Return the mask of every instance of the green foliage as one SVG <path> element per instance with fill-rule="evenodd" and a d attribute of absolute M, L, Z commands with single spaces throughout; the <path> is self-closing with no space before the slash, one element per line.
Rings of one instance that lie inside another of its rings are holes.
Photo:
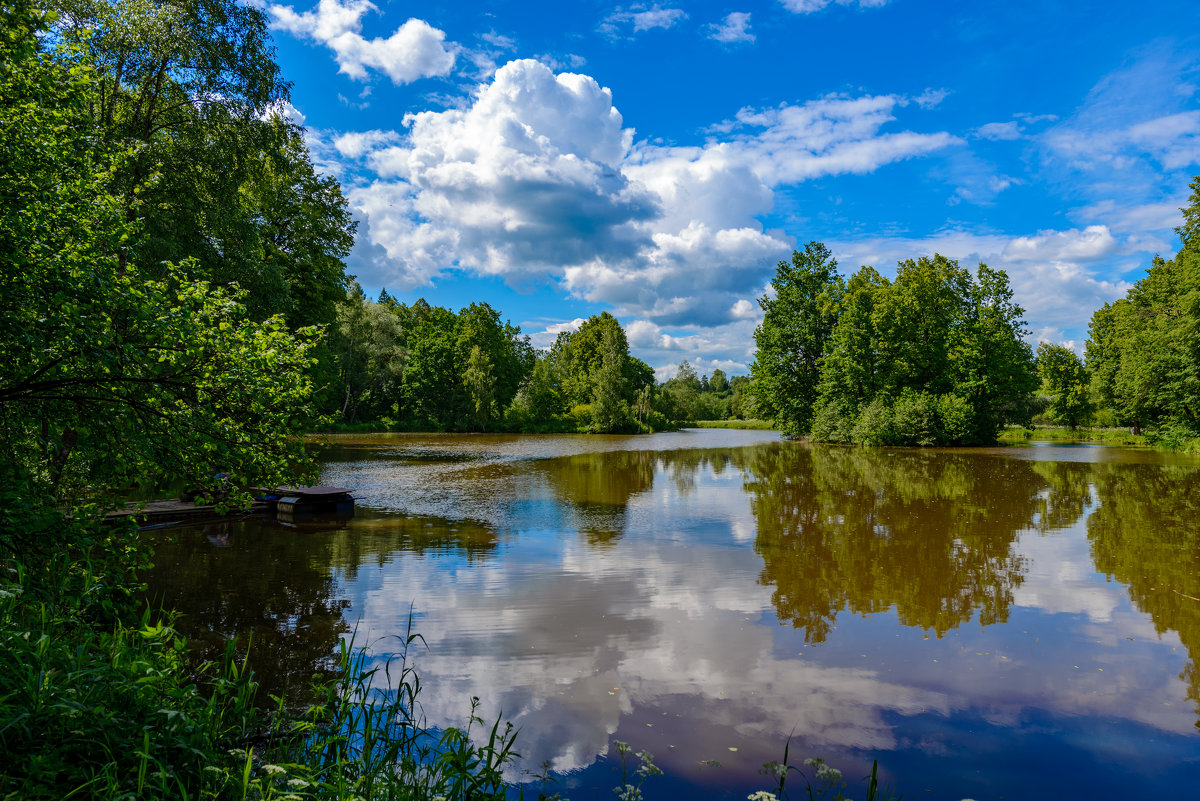
<path fill-rule="evenodd" d="M 86 107 L 95 100 L 95 74 L 84 65 L 40 51 L 29 19 L 10 19 L 9 31 L 24 30 L 23 45 L 6 50 L 0 72 L 0 100 L 12 123 L 0 128 L 0 182 L 7 198 L 0 213 L 0 413 L 0 440 L 28 479 L 65 498 L 82 493 L 94 498 L 137 484 L 146 486 L 167 475 L 210 486 L 216 473 L 226 473 L 236 487 L 294 480 L 310 464 L 296 435 L 315 415 L 310 406 L 309 353 L 317 334 L 309 329 L 290 334 L 281 316 L 258 323 L 246 319 L 245 294 L 189 279 L 190 263 L 159 265 L 157 277 L 146 276 L 120 257 L 137 232 L 123 221 L 118 200 L 108 190 L 109 166 L 119 162 L 95 135 Z"/>
<path fill-rule="evenodd" d="M 1050 422 L 1066 425 L 1073 429 L 1090 417 L 1092 410 L 1089 391 L 1089 378 L 1082 362 L 1074 352 L 1064 347 L 1043 342 L 1039 346 L 1037 352 L 1037 366 L 1043 389 L 1051 398 L 1044 414 Z"/>
<path fill-rule="evenodd" d="M 538 358 L 530 374 L 521 385 L 505 414 L 505 424 L 508 429 L 520 431 L 535 431 L 548 426 L 553 430 L 556 417 L 562 414 L 563 400 L 551 370 L 550 361 L 545 358 Z"/>
<path fill-rule="evenodd" d="M 473 413 L 473 420 L 478 429 L 485 431 L 496 414 L 495 379 L 492 362 L 478 344 L 472 346 L 467 362 L 467 367 L 463 376 L 463 383 L 467 392 Z"/>
<path fill-rule="evenodd" d="M 457 421 L 466 419 L 465 398 L 460 381 L 465 366 L 461 359 L 464 355 L 458 346 L 460 330 L 458 317 L 446 308 L 424 306 L 410 323 L 407 339 L 410 354 L 404 380 L 403 393 L 406 411 L 416 419 L 435 428 L 448 428 Z"/>
<path fill-rule="evenodd" d="M 1112 412 L 1118 422 L 1135 430 L 1170 426 L 1200 433 L 1200 239 L 1196 238 L 1197 221 L 1200 217 L 1200 177 L 1192 182 L 1193 193 L 1179 230 L 1183 245 L 1171 261 L 1156 257 L 1146 275 L 1122 298 L 1097 310 L 1092 316 L 1086 350 L 1086 363 L 1097 405 Z"/>
<path fill-rule="evenodd" d="M 881 445 L 978 444 L 992 442 L 1005 422 L 1027 418 L 1036 377 L 1020 307 L 1014 304 L 1006 275 L 981 263 L 974 276 L 951 259 L 939 255 L 901 262 L 894 282 L 888 282 L 871 267 L 864 267 L 846 283 L 836 310 L 837 317 L 821 367 L 811 430 L 814 440 Z"/>
<path fill-rule="evenodd" d="M 811 241 L 802 252 L 794 252 L 790 262 L 779 262 L 772 282 L 777 296 L 760 298 L 759 303 L 765 313 L 763 322 L 755 332 L 757 350 L 751 373 L 759 413 L 772 419 L 785 434 L 795 436 L 808 433 L 811 427 L 823 359 L 837 319 L 837 308 L 844 288 L 842 280 L 836 273 L 837 264 L 825 246 Z"/>
<path fill-rule="evenodd" d="M 53 32 L 88 54 L 96 69 L 96 90 L 88 105 L 88 116 L 106 142 L 131 153 L 114 171 L 112 189 L 127 219 L 140 218 L 144 235 L 123 255 L 150 275 L 160 263 L 194 259 L 191 275 L 224 287 L 236 283 L 244 290 L 251 318 L 260 319 L 282 313 L 292 325 L 329 324 L 345 288 L 342 261 L 352 244 L 354 226 L 337 182 L 315 174 L 298 129 L 275 116 L 287 99 L 288 86 L 278 74 L 264 10 L 230 0 L 169 0 L 162 2 L 99 0 L 58 0 L 51 6 L 61 13 Z"/>
<path fill-rule="evenodd" d="M 610 327 L 603 334 L 600 367 L 593 377 L 592 412 L 591 431 L 598 433 L 614 433 L 637 429 L 626 400 L 626 381 L 622 369 L 628 356 L 628 346 L 623 341 L 623 330 L 620 336 L 616 332 L 621 330 L 618 326 L 615 330 Z"/>
<path fill-rule="evenodd" d="M 368 302 L 359 286 L 355 283 L 337 310 L 337 323 L 330 338 L 333 356 L 338 365 L 338 377 L 344 388 L 341 404 L 341 417 L 349 423 L 354 424 L 362 406 L 370 417 L 384 413 L 398 393 L 408 359 L 408 352 L 404 345 L 404 333 L 399 316 L 385 305 Z"/>
<path fill-rule="evenodd" d="M 1197 247 L 1200 243 L 1200 176 L 1195 176 L 1190 184 L 1192 192 L 1189 198 L 1189 205 L 1181 210 L 1184 218 L 1183 223 L 1175 230 L 1182 242 L 1185 249 Z"/>

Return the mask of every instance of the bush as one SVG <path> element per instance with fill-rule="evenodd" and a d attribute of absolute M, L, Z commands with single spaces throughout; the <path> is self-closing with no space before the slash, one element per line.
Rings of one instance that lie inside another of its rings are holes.
<path fill-rule="evenodd" d="M 955 394 L 951 393 L 938 397 L 937 402 L 937 411 L 943 440 L 952 443 L 960 443 L 966 440 L 971 436 L 974 419 L 974 411 L 968 401 Z"/>
<path fill-rule="evenodd" d="M 589 431 L 593 423 L 592 404 L 581 404 L 572 407 L 568 415 L 569 419 L 573 422 L 575 431 L 580 432 L 585 432 Z"/>
<path fill-rule="evenodd" d="M 843 401 L 835 401 L 827 403 L 819 403 L 814 416 L 811 434 L 815 441 L 845 444 L 856 441 L 855 428 L 859 418 L 857 411 L 848 403 Z"/>
<path fill-rule="evenodd" d="M 852 438 L 854 442 L 869 445 L 881 445 L 896 444 L 897 438 L 892 410 L 884 398 L 876 397 L 863 409 L 854 423 Z"/>

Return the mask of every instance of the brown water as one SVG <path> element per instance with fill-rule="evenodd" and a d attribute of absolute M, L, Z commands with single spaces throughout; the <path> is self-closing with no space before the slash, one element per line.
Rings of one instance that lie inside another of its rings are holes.
<path fill-rule="evenodd" d="M 858 797 L 874 757 L 886 782 L 909 798 L 1196 798 L 1200 767 L 1200 461 L 1146 451 L 1055 445 L 964 451 L 850 449 L 781 442 L 772 432 L 692 431 L 642 437 L 379 436 L 335 438 L 323 454 L 322 483 L 354 487 L 360 503 L 353 521 L 297 527 L 252 522 L 153 536 L 160 550 L 151 590 L 187 615 L 183 625 L 201 649 L 252 635 L 254 660 L 268 692 L 297 692 L 353 629 L 380 662 L 396 651 L 410 618 L 429 646 L 417 652 L 425 714 L 433 725 L 463 724 L 473 695 L 481 698 L 484 718 L 502 712 L 521 727 L 522 769 L 548 762 L 563 775 L 555 789 L 574 799 L 609 798 L 616 779 L 609 753 L 614 738 L 653 752 L 668 775 L 645 784 L 647 798 L 740 797 L 769 786 L 757 768 L 781 756 L 789 734 L 793 764 L 815 755 L 842 769 Z"/>

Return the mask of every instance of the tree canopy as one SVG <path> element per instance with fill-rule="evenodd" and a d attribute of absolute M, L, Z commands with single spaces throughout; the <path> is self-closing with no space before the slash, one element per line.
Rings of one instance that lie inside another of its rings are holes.
<path fill-rule="evenodd" d="M 1138 429 L 1145 427 L 1176 432 L 1171 437 L 1200 434 L 1200 237 L 1196 236 L 1200 218 L 1200 176 L 1191 182 L 1192 193 L 1181 226 L 1176 229 L 1183 243 L 1172 260 L 1156 257 L 1146 275 L 1133 286 L 1124 297 L 1098 308 L 1091 319 L 1085 355 L 1097 404 L 1112 411 L 1118 423 Z"/>
<path fill-rule="evenodd" d="M 7 452 L 7 479 L 62 499 L 86 494 L 89 498 L 172 475 L 210 486 L 216 473 L 228 473 L 237 486 L 294 480 L 292 469 L 308 463 L 294 435 L 314 416 L 307 370 L 316 331 L 290 331 L 281 315 L 256 322 L 247 317 L 244 290 L 222 288 L 194 277 L 190 262 L 162 263 L 150 275 L 121 256 L 145 234 L 136 222 L 127 221 L 122 199 L 112 190 L 112 179 L 137 155 L 112 147 L 91 114 L 102 95 L 103 80 L 79 50 L 48 51 L 36 35 L 37 17 L 17 14 L 4 29 L 7 41 L 0 64 L 0 100 L 7 122 L 0 127 L 0 182 L 6 198 L 0 210 L 0 259 L 3 263 L 0 305 L 0 434 Z"/>
<path fill-rule="evenodd" d="M 1031 348 L 1024 341 L 1023 310 L 1014 303 L 1006 274 L 980 263 L 974 275 L 955 261 L 938 255 L 900 262 L 895 280 L 890 282 L 871 267 L 863 267 L 846 282 L 835 272 L 836 264 L 820 243 L 811 243 L 777 268 L 775 297 L 760 299 L 766 314 L 756 334 L 758 349 L 751 373 L 758 407 L 789 435 L 809 434 L 820 440 L 877 444 L 961 444 L 991 442 L 1005 421 L 1027 418 L 1036 378 Z"/>
<path fill-rule="evenodd" d="M 760 413 L 773 420 L 787 435 L 805 434 L 810 430 L 826 347 L 838 318 L 837 309 L 844 289 L 842 279 L 836 272 L 837 263 L 823 244 L 811 241 L 802 251 L 795 251 L 790 261 L 779 261 L 772 284 L 775 290 L 775 297 L 764 296 L 758 300 L 765 317 L 754 333 L 757 349 L 751 372 Z"/>

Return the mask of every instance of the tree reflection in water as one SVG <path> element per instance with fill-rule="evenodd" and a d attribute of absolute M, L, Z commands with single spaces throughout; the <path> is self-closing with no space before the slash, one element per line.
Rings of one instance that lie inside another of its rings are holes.
<path fill-rule="evenodd" d="M 644 451 L 616 451 L 612 452 L 586 453 L 535 462 L 536 469 L 548 479 L 559 502 L 572 512 L 572 526 L 584 536 L 589 544 L 597 546 L 612 545 L 626 532 L 629 503 L 632 497 L 651 490 L 661 454 Z"/>
<path fill-rule="evenodd" d="M 1126 585 L 1134 606 L 1150 616 L 1159 635 L 1171 630 L 1177 632 L 1191 659 L 1180 676 L 1188 688 L 1188 696 L 1200 713 L 1200 672 L 1195 664 L 1200 651 L 1200 476 L 1194 467 L 1147 465 L 1093 465 L 1093 479 L 1100 506 L 1087 519 L 1087 530 L 1097 570 Z"/>
<path fill-rule="evenodd" d="M 217 659 L 230 641 L 236 642 L 241 653 L 250 650 L 252 667 L 260 682 L 259 703 L 270 704 L 270 695 L 301 699 L 314 674 L 330 674 L 339 639 L 350 629 L 341 614 L 347 604 L 337 598 L 329 565 L 330 541 L 327 531 L 317 533 L 262 526 L 249 521 L 216 524 L 154 537 L 154 567 L 144 574 L 152 602 L 182 613 L 176 626 L 187 635 L 190 653 L 198 661 Z"/>
<path fill-rule="evenodd" d="M 758 528 L 755 548 L 764 560 L 761 582 L 774 586 L 773 601 L 779 617 L 804 630 L 807 643 L 824 642 L 842 610 L 864 615 L 894 608 L 901 623 L 933 631 L 940 636 L 970 620 L 976 612 L 983 626 L 1007 619 L 1015 588 L 1021 584 L 1025 561 L 1013 549 L 1016 533 L 1029 527 L 1046 504 L 1038 497 L 1047 484 L 1027 463 L 992 457 L 934 452 L 827 447 L 780 446 L 755 450 L 750 458 L 746 484 Z"/>
<path fill-rule="evenodd" d="M 472 520 L 455 521 L 418 517 L 387 517 L 336 523 L 327 521 L 295 526 L 249 520 L 215 524 L 154 536 L 154 567 L 144 573 L 151 603 L 182 613 L 176 625 L 188 637 L 190 656 L 198 662 L 217 659 L 231 640 L 248 659 L 260 685 L 257 702 L 269 706 L 273 695 L 294 703 L 304 700 L 314 674 L 330 676 L 340 640 L 354 628 L 342 615 L 350 604 L 339 592 L 337 577 L 352 582 L 363 567 L 382 564 L 399 552 L 458 552 L 471 561 L 485 559 L 497 546 L 496 532 Z"/>

